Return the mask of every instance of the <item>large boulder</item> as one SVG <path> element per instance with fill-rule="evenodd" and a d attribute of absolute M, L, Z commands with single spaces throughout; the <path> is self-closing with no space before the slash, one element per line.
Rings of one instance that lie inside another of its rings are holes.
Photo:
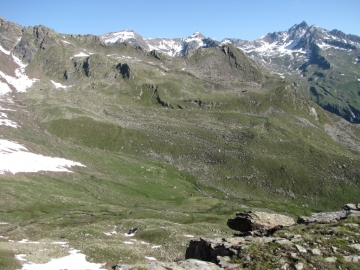
<path fill-rule="evenodd" d="M 295 225 L 295 221 L 290 217 L 284 215 L 278 214 L 274 214 L 263 212 L 250 211 L 246 212 L 236 213 L 236 218 L 228 220 L 227 224 L 231 229 L 242 232 L 254 232 L 255 234 L 266 235 L 270 234 L 275 231 L 283 227 Z"/>

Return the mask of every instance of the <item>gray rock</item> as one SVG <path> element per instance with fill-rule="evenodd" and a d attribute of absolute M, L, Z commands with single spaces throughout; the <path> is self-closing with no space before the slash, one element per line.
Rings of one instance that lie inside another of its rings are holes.
<path fill-rule="evenodd" d="M 304 269 L 304 264 L 300 262 L 299 262 L 295 264 L 295 268 L 296 270 L 300 270 Z"/>
<path fill-rule="evenodd" d="M 301 253 L 307 253 L 307 250 L 303 247 L 299 245 L 295 245 L 296 249 Z"/>
<path fill-rule="evenodd" d="M 355 228 L 359 227 L 359 225 L 355 223 L 345 223 L 344 226 L 348 227 Z"/>
<path fill-rule="evenodd" d="M 235 264 L 231 263 L 231 258 L 227 256 L 222 257 L 220 256 L 216 257 L 218 258 L 218 264 L 221 268 L 228 269 L 239 269 L 240 265 L 239 264 Z"/>
<path fill-rule="evenodd" d="M 326 262 L 335 263 L 337 259 L 335 258 L 337 257 L 328 257 L 324 259 Z"/>
<path fill-rule="evenodd" d="M 216 263 L 218 262 L 217 256 L 231 256 L 236 255 L 236 251 L 231 247 L 240 245 L 237 243 L 230 243 L 225 240 L 215 239 L 208 239 L 200 238 L 200 240 L 191 240 L 188 247 L 186 251 L 185 258 L 188 259 L 196 259 Z"/>
<path fill-rule="evenodd" d="M 345 204 L 343 207 L 343 209 L 347 211 L 352 210 L 360 211 L 360 205 L 358 204 Z"/>
<path fill-rule="evenodd" d="M 130 270 L 134 267 L 133 265 L 123 264 L 117 264 L 111 267 L 113 268 L 111 269 L 116 270 Z"/>
<path fill-rule="evenodd" d="M 237 213 L 235 219 L 229 219 L 227 224 L 231 229 L 242 232 L 249 232 L 254 231 L 258 232 L 258 235 L 267 235 L 285 226 L 291 226 L 295 224 L 294 220 L 290 217 L 278 214 L 272 214 L 264 212 L 254 212 L 250 211 L 246 212 Z"/>
<path fill-rule="evenodd" d="M 279 239 L 281 240 L 276 240 L 275 243 L 282 245 L 286 245 L 291 246 L 294 244 L 292 242 L 286 239 Z"/>
<path fill-rule="evenodd" d="M 349 246 L 356 249 L 360 250 L 360 244 L 350 244 Z"/>
<path fill-rule="evenodd" d="M 329 212 L 317 213 L 310 216 L 311 217 L 301 216 L 299 217 L 297 223 L 302 224 L 307 224 L 319 222 L 325 223 L 323 222 L 331 222 L 338 221 L 344 219 L 346 219 L 348 215 L 347 211 L 339 211 L 335 212 Z"/>
<path fill-rule="evenodd" d="M 183 261 L 175 262 L 150 262 L 147 267 L 147 269 L 152 270 L 193 270 L 191 269 L 198 270 L 218 270 L 222 269 L 217 265 L 213 263 L 194 259 L 188 259 Z"/>
<path fill-rule="evenodd" d="M 344 260 L 347 262 L 359 262 L 360 256 L 344 256 Z"/>
<path fill-rule="evenodd" d="M 321 255 L 321 253 L 320 249 L 312 249 L 311 252 L 313 255 Z"/>
<path fill-rule="evenodd" d="M 348 216 L 353 216 L 360 217 L 360 211 L 356 210 L 351 210 L 348 212 Z"/>
<path fill-rule="evenodd" d="M 217 265 L 210 262 L 207 262 L 194 259 L 187 259 L 189 260 L 184 260 L 176 262 L 156 262 L 158 261 L 151 262 L 146 265 L 138 265 L 118 264 L 113 266 L 112 269 L 115 270 L 126 270 L 139 269 L 139 267 L 142 267 L 151 270 L 193 270 L 191 269 L 198 270 L 218 270 L 222 269 Z"/>

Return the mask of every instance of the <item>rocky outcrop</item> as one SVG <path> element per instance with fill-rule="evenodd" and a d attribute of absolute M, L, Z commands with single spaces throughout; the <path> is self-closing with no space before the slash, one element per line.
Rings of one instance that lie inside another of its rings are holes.
<path fill-rule="evenodd" d="M 131 70 L 128 64 L 124 63 L 124 64 L 119 63 L 116 67 L 116 68 L 122 76 L 124 78 L 130 79 L 132 74 L 131 75 Z"/>
<path fill-rule="evenodd" d="M 237 213 L 235 219 L 229 219 L 230 226 L 242 232 L 254 232 L 249 235 L 236 236 L 225 238 L 202 238 L 190 241 L 185 254 L 185 260 L 174 262 L 159 262 L 154 260 L 145 265 L 138 266 L 121 264 L 114 265 L 112 269 L 116 270 L 149 269 L 172 269 L 200 269 L 241 269 L 245 268 L 258 269 L 358 269 L 360 260 L 360 222 L 355 213 L 360 214 L 360 204 L 345 204 L 342 211 L 315 214 L 308 218 L 312 220 L 307 226 L 296 224 L 292 218 L 283 215 L 260 212 L 251 212 Z M 274 228 L 279 228 L 271 235 L 259 235 L 259 232 L 269 231 Z M 320 217 L 326 217 L 327 223 L 315 223 L 321 221 Z M 346 217 L 344 218 L 343 213 L 347 213 Z M 351 217 L 351 220 L 344 220 Z"/>
<path fill-rule="evenodd" d="M 297 223 L 302 224 L 321 223 L 334 222 L 346 219 L 350 216 L 355 216 L 360 217 L 360 204 L 347 204 L 343 206 L 343 211 L 329 212 L 315 213 L 309 217 L 305 216 L 300 216 L 298 219 Z"/>
<path fill-rule="evenodd" d="M 355 217 L 360 217 L 360 204 L 346 204 L 343 211 L 315 214 L 310 217 L 301 217 L 302 220 L 308 220 L 307 226 L 295 224 L 291 218 L 280 215 L 257 212 L 238 213 L 235 218 L 228 221 L 229 226 L 243 232 L 252 232 L 252 235 L 223 238 L 191 240 L 186 252 L 186 259 L 196 259 L 215 263 L 223 269 L 240 269 L 244 268 L 259 269 L 334 269 L 338 267 L 344 269 L 359 267 L 360 253 L 360 241 L 358 237 L 360 230 L 360 220 Z M 260 231 L 279 225 L 283 230 L 278 230 L 271 236 L 253 234 L 260 229 Z M 354 217 L 350 221 L 344 220 L 350 217 Z M 284 223 L 280 224 L 282 219 Z"/>
<path fill-rule="evenodd" d="M 131 265 L 119 264 L 113 266 L 112 269 L 115 270 L 126 270 L 139 269 L 162 270 L 191 270 L 189 269 L 198 270 L 220 270 L 221 268 L 217 265 L 209 262 L 193 259 L 186 259 L 188 260 L 184 260 L 176 262 L 158 262 L 156 261 L 148 263 L 147 266 L 142 266 L 141 268 L 136 266 Z"/>
<path fill-rule="evenodd" d="M 30 63 L 30 62 L 34 57 L 38 50 L 38 48 L 31 42 L 27 40 L 21 39 L 14 49 L 14 53 L 18 58 L 22 60 L 23 63 Z"/>
<path fill-rule="evenodd" d="M 290 217 L 278 214 L 272 214 L 264 212 L 256 212 L 250 211 L 248 212 L 236 213 L 236 218 L 228 220 L 227 224 L 231 229 L 245 233 L 256 235 L 270 235 L 275 231 L 285 226 L 291 226 L 295 224 L 294 220 Z"/>
<path fill-rule="evenodd" d="M 6 50 L 10 52 L 17 43 L 21 37 L 22 35 L 22 28 L 20 25 L 7 21 L 4 19 L 0 17 L 0 46 L 1 46 Z"/>

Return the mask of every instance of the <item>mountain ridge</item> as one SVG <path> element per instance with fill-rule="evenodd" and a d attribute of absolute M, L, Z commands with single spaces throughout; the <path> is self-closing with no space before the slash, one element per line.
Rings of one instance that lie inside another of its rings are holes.
<path fill-rule="evenodd" d="M 300 86 L 301 91 L 325 109 L 342 117 L 351 123 L 360 123 L 360 104 L 355 101 L 348 102 L 360 89 L 358 82 L 360 75 L 356 67 L 351 65 L 359 65 L 358 56 L 360 48 L 360 37 L 350 34 L 346 34 L 336 29 L 329 31 L 315 25 L 309 25 L 305 21 L 294 25 L 287 30 L 269 33 L 264 37 L 252 41 L 248 41 L 235 38 L 225 38 L 221 42 L 203 36 L 200 32 L 197 38 L 191 38 L 195 33 L 187 38 L 164 39 L 158 38 L 147 39 L 142 38 L 135 43 L 145 50 L 155 50 L 171 56 L 185 56 L 192 50 L 200 48 L 214 47 L 230 43 L 242 50 L 261 65 L 272 72 L 295 83 Z M 319 78 L 318 74 L 324 74 L 324 72 L 333 74 L 337 73 L 337 79 L 333 80 L 329 90 L 321 90 L 330 86 L 322 81 L 320 86 L 314 91 L 317 86 L 310 81 L 320 81 L 324 75 Z M 346 88 L 350 80 L 358 86 L 352 86 L 351 93 L 347 90 L 337 91 L 337 88 Z M 332 56 L 326 56 L 330 53 L 339 55 L 338 59 L 331 60 Z M 318 97 L 326 96 L 331 91 L 331 97 L 323 99 Z M 346 75 L 347 79 L 345 85 L 343 79 L 338 77 Z M 349 57 L 339 56 L 351 52 Z M 114 44 L 113 41 L 106 44 Z"/>

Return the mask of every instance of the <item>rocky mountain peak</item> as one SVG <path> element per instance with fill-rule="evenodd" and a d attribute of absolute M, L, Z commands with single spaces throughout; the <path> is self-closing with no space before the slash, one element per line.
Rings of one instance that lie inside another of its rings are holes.
<path fill-rule="evenodd" d="M 190 36 L 187 38 L 196 38 L 205 39 L 205 37 L 201 32 L 197 31 L 195 32 Z"/>
<path fill-rule="evenodd" d="M 201 43 L 204 38 L 205 40 L 205 36 L 203 35 L 198 31 L 194 33 L 190 36 L 184 39 L 185 42 L 190 42 L 195 41 Z"/>
<path fill-rule="evenodd" d="M 308 28 L 308 23 L 307 25 L 306 21 L 302 21 L 298 26 L 298 27 L 303 28 Z"/>

